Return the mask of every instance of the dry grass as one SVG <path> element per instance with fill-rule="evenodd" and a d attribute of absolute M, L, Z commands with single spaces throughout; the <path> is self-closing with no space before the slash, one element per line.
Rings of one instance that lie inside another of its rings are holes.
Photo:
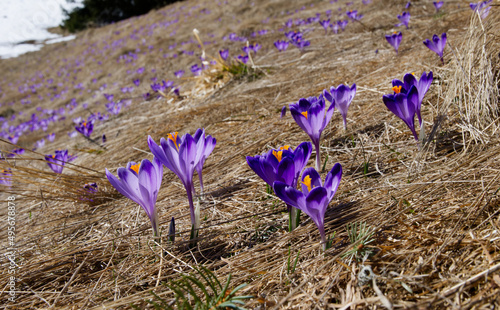
<path fill-rule="evenodd" d="M 256 81 L 230 80 L 213 88 L 209 79 L 185 79 L 181 89 L 183 97 L 146 101 L 136 98 L 130 108 L 96 128 L 97 133 L 108 135 L 107 150 L 101 153 L 81 138 L 77 144 L 66 138 L 57 139 L 53 148 L 70 148 L 70 153 L 78 152 L 79 158 L 60 175 L 49 174 L 41 154 L 29 152 L 14 161 L 0 162 L 0 168 L 11 167 L 15 185 L 0 195 L 16 195 L 17 210 L 18 292 L 16 304 L 9 304 L 4 290 L 2 308 L 122 309 L 134 304 L 145 307 L 151 289 L 164 299 L 173 298 L 173 293 L 157 283 L 177 278 L 202 263 L 222 278 L 232 273 L 234 287 L 246 282 L 245 294 L 257 296 L 246 305 L 255 309 L 372 309 L 386 307 L 418 309 L 491 309 L 500 306 L 500 237 L 499 204 L 500 174 L 498 134 L 499 14 L 493 7 L 487 21 L 480 22 L 469 9 L 450 4 L 444 16 L 435 16 L 432 4 L 413 2 L 411 28 L 405 33 L 398 57 L 383 39 L 397 21 L 398 8 L 391 7 L 392 1 L 376 1 L 363 9 L 363 24 L 350 25 L 344 34 L 324 36 L 322 30 L 305 34 L 312 46 L 303 53 L 294 48 L 279 54 L 271 45 L 283 35 L 273 32 L 257 40 L 264 48 L 253 61 L 266 74 Z M 248 167 L 244 158 L 284 144 L 295 146 L 309 139 L 290 118 L 279 119 L 280 107 L 339 83 L 358 84 L 358 92 L 348 114 L 348 130 L 343 131 L 339 113 L 335 113 L 322 138 L 323 162 L 328 155 L 327 168 L 339 161 L 345 169 L 341 186 L 325 217 L 326 234 L 336 233 L 332 248 L 322 254 L 316 227 L 306 216 L 294 232 L 288 233 L 284 204 L 266 194 L 264 184 Z M 190 224 L 188 205 L 181 182 L 170 172 L 166 172 L 158 200 L 160 227 L 165 234 L 171 217 L 175 217 L 179 234 L 175 245 L 152 246 L 150 222 L 137 205 L 116 193 L 104 176 L 104 167 L 113 171 L 129 161 L 149 157 L 146 139 L 149 134 L 156 140 L 172 131 L 192 132 L 200 126 L 217 139 L 217 146 L 203 168 L 207 195 L 202 204 L 202 228 L 197 249 L 187 249 Z M 175 40 L 188 40 L 200 23 L 219 37 L 233 31 L 242 35 L 261 28 L 264 17 L 274 17 L 264 28 L 277 30 L 288 17 L 278 15 L 282 10 L 299 8 L 304 4 L 307 8 L 293 17 L 309 17 L 333 7 L 326 2 L 256 1 L 254 6 L 243 0 L 224 6 L 211 6 L 211 15 L 179 24 Z M 407 128 L 382 105 L 381 95 L 390 91 L 390 81 L 408 72 L 434 71 L 435 79 L 423 103 L 423 118 L 432 137 L 420 152 Z M 162 20 L 159 11 L 135 19 L 135 26 L 127 21 L 82 33 L 74 44 L 63 43 L 13 60 L 0 62 L 1 68 L 13 68 L 26 61 L 25 73 L 5 70 L 11 79 L 45 68 L 37 57 L 47 57 L 57 64 L 56 54 L 82 52 L 89 44 L 115 32 Z M 372 257 L 348 265 L 341 256 L 351 249 L 345 225 L 363 221 L 375 230 Z M 147 55 L 138 60 L 168 76 L 191 63 L 189 57 L 180 57 L 174 63 Z M 446 31 L 451 44 L 445 51 L 446 65 L 440 66 L 439 58 L 424 47 L 421 40 Z M 100 192 L 94 201 L 81 201 L 80 187 L 87 182 L 98 182 Z M 125 75 L 126 67 L 106 64 L 99 83 L 110 83 L 115 76 Z M 359 273 L 369 266 L 375 275 L 372 285 L 360 286 Z M 151 40 L 166 49 L 175 39 L 156 34 Z M 292 258 L 300 251 L 295 273 L 286 272 L 290 248 Z M 2 257 L 2 281 L 7 282 L 7 259 Z M 7 222 L 0 222 L 1 241 L 6 240 Z M 216 55 L 221 45 L 206 46 L 208 55 Z M 71 126 L 63 123 L 55 130 L 61 137 Z M 234 52 L 243 44 L 223 43 Z M 92 72 L 97 64 L 88 63 L 84 72 Z M 221 24 L 214 24 L 214 18 L 222 17 Z M 7 210 L 2 207 L 1 216 L 6 218 Z M 192 8 L 198 1 L 183 4 Z M 231 20 L 234 13 L 241 23 Z"/>

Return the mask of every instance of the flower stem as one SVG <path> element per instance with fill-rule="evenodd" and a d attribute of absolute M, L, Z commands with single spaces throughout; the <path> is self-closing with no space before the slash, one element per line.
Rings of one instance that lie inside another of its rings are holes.
<path fill-rule="evenodd" d="M 320 172 L 321 166 L 320 149 L 319 142 L 319 138 L 317 142 L 314 142 L 315 146 L 316 154 L 316 169 L 319 173 Z"/>
<path fill-rule="evenodd" d="M 299 210 L 298 210 L 294 207 L 289 206 L 289 232 L 292 232 L 298 225 L 297 215 L 298 217 L 299 215 Z"/>
<path fill-rule="evenodd" d="M 186 190 L 188 198 L 190 208 L 191 222 L 195 230 L 198 230 L 199 226 L 199 215 L 198 213 L 198 218 L 196 218 L 196 214 L 194 205 L 193 200 L 193 191 L 194 193 L 193 185 L 191 184 L 186 184 Z"/>

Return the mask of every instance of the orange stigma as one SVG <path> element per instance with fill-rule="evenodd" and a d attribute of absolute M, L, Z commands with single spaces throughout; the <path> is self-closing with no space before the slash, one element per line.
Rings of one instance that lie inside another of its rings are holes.
<path fill-rule="evenodd" d="M 300 113 L 305 116 L 306 120 L 308 117 L 308 112 L 306 111 Z"/>
<path fill-rule="evenodd" d="M 395 86 L 391 88 L 393 89 L 392 90 L 397 94 L 399 94 L 401 91 L 402 86 Z"/>
<path fill-rule="evenodd" d="M 277 158 L 278 162 L 281 162 L 282 158 L 282 155 L 283 151 L 277 151 L 273 150 L 273 152 L 272 152 L 275 157 Z"/>
<path fill-rule="evenodd" d="M 179 146 L 177 144 L 177 140 L 178 132 L 174 132 L 174 134 L 169 134 L 168 138 L 172 140 L 174 143 L 177 149 L 178 150 L 179 150 Z"/>
<path fill-rule="evenodd" d="M 398 34 L 398 32 L 394 31 L 393 34 Z"/>
<path fill-rule="evenodd" d="M 307 186 L 309 192 L 311 191 L 312 187 L 311 182 L 312 180 L 310 176 L 308 175 L 307 175 L 302 182 L 305 186 Z"/>
<path fill-rule="evenodd" d="M 283 149 L 284 150 L 289 150 L 290 146 L 289 145 L 285 145 L 281 147 L 280 146 L 279 151 L 275 150 L 272 151 L 273 155 L 277 158 L 278 162 L 281 162 L 282 158 Z"/>
<path fill-rule="evenodd" d="M 134 164 L 136 165 L 132 165 L 131 164 L 130 169 L 134 171 L 138 174 L 140 166 L 140 164 Z"/>

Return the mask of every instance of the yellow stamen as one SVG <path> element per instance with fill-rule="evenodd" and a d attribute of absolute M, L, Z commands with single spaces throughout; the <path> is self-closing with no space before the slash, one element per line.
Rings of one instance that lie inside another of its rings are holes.
<path fill-rule="evenodd" d="M 275 157 L 276 157 L 278 161 L 279 163 L 282 159 L 282 155 L 283 151 L 277 151 L 273 150 L 273 152 L 272 152 Z"/>
<path fill-rule="evenodd" d="M 179 146 L 177 144 L 177 140 L 178 132 L 174 132 L 174 134 L 169 134 L 168 138 L 172 140 L 174 143 L 177 149 L 178 150 L 179 150 Z"/>
<path fill-rule="evenodd" d="M 393 34 L 398 34 L 398 32 L 394 31 Z"/>
<path fill-rule="evenodd" d="M 82 125 L 85 127 L 87 126 L 87 123 L 84 121 Z"/>
<path fill-rule="evenodd" d="M 290 146 L 289 145 L 285 145 L 279 148 L 281 150 L 289 150 Z"/>
<path fill-rule="evenodd" d="M 311 191 L 312 187 L 311 182 L 312 180 L 310 176 L 308 175 L 307 175 L 302 182 L 305 186 L 307 186 L 309 192 Z"/>
<path fill-rule="evenodd" d="M 54 157 L 55 159 L 55 155 L 51 155 L 53 159 Z"/>
<path fill-rule="evenodd" d="M 307 111 L 302 112 L 300 113 L 305 116 L 306 120 L 308 118 L 308 114 Z"/>
<path fill-rule="evenodd" d="M 138 174 L 140 166 L 140 164 L 134 164 L 136 165 L 131 165 L 130 169 L 134 171 Z"/>
<path fill-rule="evenodd" d="M 397 94 L 399 94 L 401 91 L 402 86 L 395 86 L 391 89 Z"/>
<path fill-rule="evenodd" d="M 414 76 L 415 76 L 415 72 L 410 73 Z"/>

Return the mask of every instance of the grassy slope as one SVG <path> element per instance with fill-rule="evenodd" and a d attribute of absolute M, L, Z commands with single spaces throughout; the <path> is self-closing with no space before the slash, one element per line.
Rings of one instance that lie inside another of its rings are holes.
<path fill-rule="evenodd" d="M 217 90 L 200 79 L 184 78 L 181 98 L 144 101 L 138 92 L 134 93 L 132 106 L 96 128 L 96 135 L 107 134 L 107 150 L 103 152 L 80 137 L 70 140 L 65 133 L 71 129 L 70 119 L 51 129 L 60 139 L 39 151 L 43 154 L 63 147 L 80 156 L 60 177 L 48 172 L 40 154 L 29 152 L 13 168 L 16 184 L 8 193 L 16 194 L 18 205 L 19 294 L 17 308 L 41 308 L 53 305 L 59 308 L 127 307 L 150 297 L 149 289 L 168 299 L 172 296 L 168 289 L 156 285 L 160 267 L 157 257 L 158 249 L 148 246 L 151 233 L 148 219 L 138 206 L 115 192 L 104 176 L 104 167 L 111 170 L 146 157 L 148 134 L 157 140 L 173 131 L 192 133 L 201 126 L 219 142 L 203 168 L 207 194 L 202 206 L 202 228 L 199 248 L 190 252 L 186 246 L 190 222 L 187 200 L 181 184 L 172 172 L 165 173 L 157 204 L 163 233 L 173 215 L 181 235 L 177 246 L 168 249 L 161 268 L 161 280 L 175 279 L 198 263 L 204 263 L 221 278 L 232 272 L 234 284 L 250 283 L 245 292 L 261 298 L 252 300 L 247 307 L 279 305 L 284 308 L 333 307 L 350 303 L 373 308 L 383 302 L 371 286 L 358 287 L 357 275 L 362 263 L 345 264 L 339 257 L 350 248 L 345 224 L 363 220 L 375 229 L 374 254 L 363 263 L 372 267 L 380 290 L 394 305 L 427 308 L 477 307 L 490 304 L 499 306 L 499 275 L 477 278 L 473 276 L 499 264 L 499 230 L 497 190 L 500 186 L 496 124 L 478 116 L 487 108 L 483 99 L 467 113 L 463 102 L 481 93 L 494 104 L 498 98 L 495 80 L 482 79 L 488 68 L 498 77 L 498 44 L 499 14 L 492 9 L 484 35 L 476 47 L 467 45 L 482 32 L 478 24 L 470 31 L 471 12 L 462 1 L 444 6 L 444 14 L 435 15 L 432 4 L 416 1 L 411 8 L 411 28 L 405 31 L 398 56 L 383 38 L 393 30 L 404 1 L 374 1 L 369 6 L 355 5 L 365 16 L 361 23 L 350 24 L 344 33 L 324 35 L 320 26 L 305 35 L 312 45 L 303 53 L 293 47 L 279 54 L 271 44 L 284 36 L 277 32 L 256 39 L 263 47 L 254 60 L 267 74 L 255 81 L 233 80 Z M 264 183 L 248 168 L 244 158 L 286 144 L 294 146 L 309 139 L 290 118 L 279 119 L 280 107 L 339 83 L 358 84 L 358 92 L 349 112 L 348 130 L 342 131 L 340 114 L 336 112 L 322 139 L 322 160 L 328 156 L 327 169 L 337 161 L 344 166 L 343 182 L 326 215 L 326 233 L 336 233 L 333 247 L 324 254 L 320 252 L 318 230 L 307 217 L 293 234 L 286 232 L 286 216 L 283 203 L 266 195 Z M 196 56 L 182 55 L 175 60 L 160 57 L 172 43 L 190 40 L 193 28 L 200 29 L 202 38 L 212 32 L 219 43 L 207 46 L 208 55 L 216 55 L 221 46 L 230 47 L 233 56 L 244 43 L 222 43 L 221 37 L 232 31 L 243 36 L 262 28 L 277 30 L 288 17 L 278 13 L 307 5 L 306 9 L 292 16 L 305 18 L 345 4 L 314 1 L 279 1 L 230 1 L 231 5 L 221 6 L 192 1 L 172 6 L 200 9 L 207 5 L 212 13 L 191 16 L 176 25 L 176 36 L 168 36 L 171 30 L 156 29 L 147 41 L 156 51 L 139 57 L 137 65 L 156 69 L 158 77 L 172 79 L 174 70 L 187 69 L 202 52 L 191 44 Z M 134 29 L 164 20 L 168 8 L 110 26 L 81 32 L 75 41 L 57 44 L 15 59 L 0 61 L 4 83 L 62 64 L 62 58 L 77 59 L 92 43 L 110 42 L 128 34 Z M 381 95 L 390 92 L 390 81 L 409 72 L 432 71 L 436 76 L 422 107 L 427 130 L 439 123 L 428 149 L 419 152 L 408 129 L 382 105 Z M 102 66 L 89 60 L 78 74 L 78 81 L 90 86 L 91 72 L 101 69 L 98 84 L 120 82 L 113 89 L 130 84 L 134 76 L 126 73 L 127 65 L 115 62 L 118 56 L 136 48 L 134 41 L 127 45 L 94 58 L 107 59 Z M 454 52 L 447 48 L 443 67 L 437 56 L 422 45 L 422 40 L 446 31 Z M 99 183 L 99 198 L 90 203 L 79 200 L 78 189 L 91 180 Z M 286 274 L 289 245 L 294 256 L 301 249 L 295 274 Z M 101 99 L 76 91 L 71 96 L 90 103 Z M 26 148 L 42 136 L 31 135 L 19 141 Z M 460 290 L 453 286 L 472 277 L 473 283 Z M 57 108 L 67 103 L 57 100 L 43 107 Z M 138 89 L 148 91 L 147 78 Z M 465 72 L 470 86 L 461 84 Z M 88 115 L 89 111 L 80 110 L 75 115 Z M 20 99 L 7 91 L 7 98 Z M 23 107 L 28 115 L 35 109 Z M 404 290 L 401 281 L 414 292 Z M 485 42 L 484 61 L 480 56 Z M 268 25 L 260 22 L 270 16 Z"/>

